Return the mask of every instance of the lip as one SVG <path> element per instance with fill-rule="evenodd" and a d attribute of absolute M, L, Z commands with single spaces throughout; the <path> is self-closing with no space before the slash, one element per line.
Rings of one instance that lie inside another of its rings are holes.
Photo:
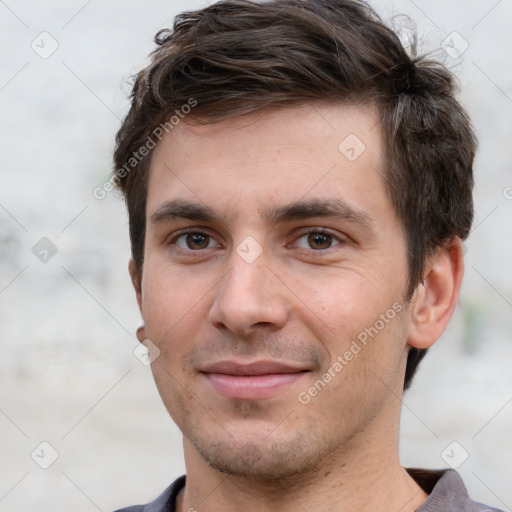
<path fill-rule="evenodd" d="M 214 390 L 227 398 L 248 399 L 254 400 L 271 397 L 285 390 L 302 378 L 309 370 L 303 367 L 297 367 L 283 362 L 273 361 L 258 361 L 247 364 L 231 361 L 221 361 L 206 365 L 200 370 Z"/>

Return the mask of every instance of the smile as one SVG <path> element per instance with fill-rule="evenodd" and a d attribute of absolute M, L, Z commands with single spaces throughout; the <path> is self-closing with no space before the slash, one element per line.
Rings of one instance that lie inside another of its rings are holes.
<path fill-rule="evenodd" d="M 262 361 L 250 364 L 241 364 L 231 361 L 225 361 L 206 366 L 201 372 L 215 391 L 227 398 L 254 400 L 271 397 L 298 382 L 309 370 L 305 368 L 299 368 L 283 363 L 268 361 Z"/>

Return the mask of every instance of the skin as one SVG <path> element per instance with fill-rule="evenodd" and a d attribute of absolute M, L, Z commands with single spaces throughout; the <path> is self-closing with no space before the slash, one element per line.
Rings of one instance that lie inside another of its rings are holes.
<path fill-rule="evenodd" d="M 428 497 L 401 467 L 398 455 L 399 418 L 408 347 L 428 348 L 440 337 L 455 307 L 463 271 L 461 242 L 457 238 L 439 249 L 428 259 L 423 280 L 408 303 L 405 299 L 408 282 L 405 234 L 384 187 L 383 139 L 376 108 L 318 104 L 256 113 L 206 125 L 182 121 L 155 149 L 149 177 L 145 252 L 142 276 L 130 262 L 131 274 L 144 323 L 138 332 L 139 341 L 147 340 L 156 357 L 151 368 L 163 402 L 183 434 L 188 483 L 177 504 L 179 510 L 216 510 L 277 511 L 306 510 L 413 511 Z M 209 363 L 229 359 L 240 361 L 278 360 L 305 370 L 292 383 L 267 397 L 255 399 L 232 398 L 220 393 L 202 371 Z M 333 364 L 350 349 L 357 336 L 394 308 L 400 310 L 347 362 L 340 371 L 333 371 Z M 355 134 L 367 148 L 352 162 L 337 147 L 349 134 Z M 331 380 L 305 404 L 298 400 L 330 369 Z M 269 214 L 300 202 L 307 202 L 310 209 L 301 216 Z M 311 206 L 329 204 L 344 201 L 343 215 L 335 216 L 312 210 Z M 186 218 L 197 207 L 209 210 L 213 218 Z M 241 255 L 257 256 L 251 263 Z"/>

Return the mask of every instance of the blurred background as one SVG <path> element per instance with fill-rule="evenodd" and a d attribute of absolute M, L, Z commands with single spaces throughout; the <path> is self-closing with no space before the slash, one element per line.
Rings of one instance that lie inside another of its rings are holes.
<path fill-rule="evenodd" d="M 91 192 L 108 178 L 115 134 L 128 108 L 129 77 L 146 63 L 155 31 L 171 25 L 173 16 L 184 10 L 205 7 L 209 1 L 58 0 L 1 0 L 0 5 L 0 151 L 2 166 L 0 201 L 0 327 L 1 337 L 0 434 L 0 511 L 110 511 L 118 507 L 151 500 L 184 470 L 180 433 L 166 414 L 143 358 L 137 358 L 135 331 L 140 321 L 127 271 L 129 244 L 124 202 L 112 191 L 99 201 Z M 416 22 L 423 50 L 432 51 L 455 71 L 462 87 L 461 100 L 472 118 L 480 143 L 476 166 L 476 217 L 472 234 L 466 244 L 466 275 L 459 306 L 446 333 L 424 361 L 410 391 L 404 396 L 401 454 L 403 465 L 433 468 L 458 467 L 473 498 L 508 511 L 512 510 L 512 230 L 512 70 L 510 64 L 512 0 L 388 1 L 371 2 L 386 20 L 399 13 L 408 15 Z M 411 27 L 407 24 L 401 29 L 404 39 Z"/>

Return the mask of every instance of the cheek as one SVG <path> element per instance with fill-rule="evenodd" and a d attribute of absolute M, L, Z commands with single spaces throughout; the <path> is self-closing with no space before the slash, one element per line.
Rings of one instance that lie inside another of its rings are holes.
<path fill-rule="evenodd" d="M 387 400 L 395 401 L 396 397 L 401 396 L 401 389 L 403 385 L 403 367 L 405 363 L 406 327 L 404 313 L 397 314 L 391 303 L 388 308 L 365 311 L 354 311 L 353 315 L 347 314 L 339 320 L 336 330 L 328 335 L 325 343 L 330 354 L 330 361 L 312 385 L 323 389 L 315 401 L 315 407 L 329 411 L 335 419 L 334 423 L 341 425 L 346 423 L 348 416 L 356 422 L 365 420 L 366 415 L 375 415 Z M 324 387 L 318 380 L 328 383 Z M 380 319 L 380 314 L 384 315 L 385 320 Z"/>
<path fill-rule="evenodd" d="M 143 279 L 142 288 L 142 312 L 148 336 L 153 342 L 157 344 L 162 352 L 172 349 L 175 353 L 186 349 L 195 332 L 204 324 L 204 319 L 208 309 L 208 302 L 214 292 L 205 280 L 178 272 L 173 268 L 149 267 Z"/>
<path fill-rule="evenodd" d="M 369 388 L 395 387 L 394 379 L 404 358 L 407 331 L 405 307 L 403 300 L 403 290 L 389 283 L 380 290 L 376 289 L 375 281 L 366 279 L 359 274 L 352 273 L 343 279 L 316 281 L 315 287 L 309 287 L 303 284 L 303 296 L 311 298 L 302 307 L 302 320 L 317 340 L 321 342 L 329 356 L 328 365 L 321 371 L 337 375 L 333 380 L 332 390 L 339 388 L 338 392 L 343 392 L 347 383 L 364 396 Z M 332 394 L 333 400 L 338 395 Z M 385 384 L 379 383 L 380 378 Z"/>
<path fill-rule="evenodd" d="M 172 269 L 154 266 L 147 271 L 143 283 L 143 305 L 142 312 L 148 337 L 153 341 L 160 351 L 159 355 L 150 366 L 158 390 L 164 404 L 178 426 L 183 427 L 186 416 L 190 413 L 190 404 L 194 403 L 192 375 L 184 371 L 184 357 L 197 340 L 204 338 L 201 333 L 204 328 L 208 307 L 207 302 L 212 299 L 207 288 L 203 289 L 200 280 L 191 276 L 185 276 Z"/>
<path fill-rule="evenodd" d="M 341 340 L 356 336 L 379 321 L 381 315 L 385 315 L 386 325 L 398 315 L 396 309 L 402 309 L 402 288 L 389 281 L 385 283 L 373 279 L 369 279 L 367 275 L 354 269 L 349 269 L 336 274 L 320 276 L 316 278 L 296 280 L 294 284 L 294 293 L 298 299 L 297 307 L 301 312 L 302 319 L 307 321 L 309 327 L 318 332 L 320 339 L 335 339 Z M 394 303 L 400 304 L 393 308 Z"/>

